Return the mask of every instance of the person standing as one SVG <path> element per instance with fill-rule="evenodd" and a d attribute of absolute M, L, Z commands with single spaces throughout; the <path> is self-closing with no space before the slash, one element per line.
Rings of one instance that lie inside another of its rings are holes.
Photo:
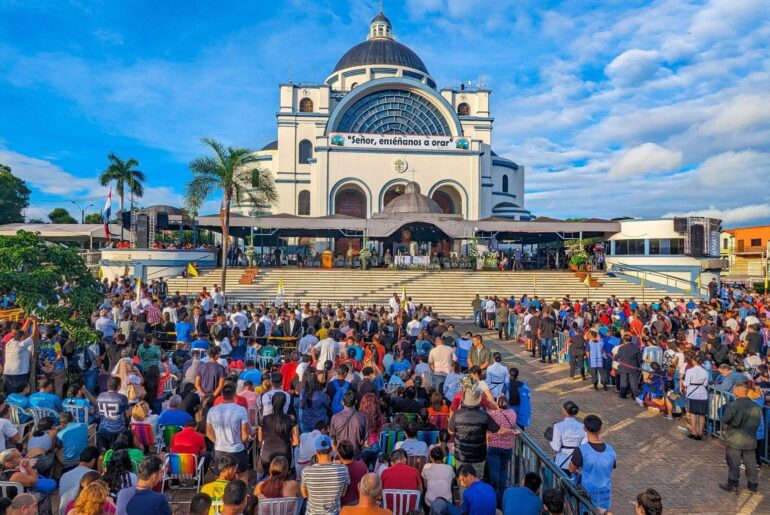
<path fill-rule="evenodd" d="M 601 379 L 604 391 L 608 390 L 607 381 L 607 373 L 603 363 L 602 349 L 603 345 L 596 331 L 592 329 L 590 332 L 590 338 L 588 344 L 587 354 L 590 372 L 593 379 L 593 386 L 595 390 L 598 390 L 598 384 Z"/>
<path fill-rule="evenodd" d="M 353 390 L 346 390 L 342 396 L 342 403 L 343 409 L 332 416 L 329 428 L 329 435 L 338 446 L 343 441 L 348 441 L 353 447 L 355 457 L 360 455 L 361 450 L 365 447 L 367 443 L 366 439 L 368 434 L 367 428 L 368 424 L 366 417 L 355 409 L 357 396 Z"/>
<path fill-rule="evenodd" d="M 571 457 L 575 449 L 587 441 L 585 432 L 582 424 L 575 419 L 580 410 L 577 404 L 572 401 L 567 401 L 563 406 L 562 411 L 564 419 L 553 426 L 552 437 L 550 441 L 551 448 L 556 452 L 554 460 L 558 466 L 568 472 Z"/>
<path fill-rule="evenodd" d="M 602 441 L 601 437 L 602 421 L 597 415 L 587 415 L 583 423 L 587 441 L 573 451 L 570 461 L 569 469 L 571 473 L 577 472 L 581 473 L 581 484 L 586 490 L 595 506 L 608 512 L 611 506 L 612 473 L 616 466 L 617 454 L 612 446 Z"/>
<path fill-rule="evenodd" d="M 641 355 L 630 334 L 625 334 L 622 338 L 622 343 L 617 350 L 614 359 L 618 364 L 618 370 L 620 378 L 620 398 L 626 399 L 630 389 L 633 399 L 638 399 L 639 395 L 639 383 L 641 359 Z"/>
<path fill-rule="evenodd" d="M 443 391 L 443 385 L 447 377 L 452 371 L 455 358 L 453 348 L 445 344 L 443 337 L 437 337 L 434 339 L 435 345 L 430 351 L 428 357 L 428 363 L 433 373 L 433 377 L 434 385 L 439 391 Z"/>
<path fill-rule="evenodd" d="M 4 349 L 5 358 L 3 372 L 4 385 L 6 393 L 17 393 L 22 391 L 30 383 L 29 372 L 31 361 L 31 349 L 33 345 L 37 343 L 39 337 L 38 324 L 37 320 L 34 316 L 29 316 L 22 327 L 14 332 L 12 338 L 6 342 Z"/>
<path fill-rule="evenodd" d="M 586 343 L 582 331 L 578 326 L 577 322 L 573 322 L 572 327 L 568 335 L 568 351 L 570 358 L 570 378 L 574 380 L 576 371 L 578 370 L 583 380 L 586 380 L 585 367 L 585 361 Z"/>
<path fill-rule="evenodd" d="M 556 322 L 550 310 L 544 310 L 542 319 L 539 325 L 538 336 L 540 344 L 540 362 L 544 364 L 547 356 L 548 363 L 552 363 L 552 355 L 555 344 L 556 328 Z"/>
<path fill-rule="evenodd" d="M 695 440 L 702 440 L 702 434 L 705 423 L 705 416 L 708 412 L 708 386 L 709 374 L 694 357 L 692 351 L 687 351 L 685 357 L 688 367 L 685 372 L 681 387 L 682 393 L 685 397 L 687 405 L 687 411 L 690 424 L 691 433 L 688 437 Z"/>
<path fill-rule="evenodd" d="M 490 350 L 485 346 L 481 335 L 477 334 L 472 336 L 472 346 L 468 354 L 468 367 L 478 366 L 483 373 L 492 363 L 492 355 Z"/>
<path fill-rule="evenodd" d="M 719 484 L 720 489 L 738 494 L 739 488 L 741 462 L 745 466 L 749 492 L 756 493 L 758 488 L 758 471 L 755 452 L 757 442 L 756 435 L 762 416 L 762 410 L 759 405 L 748 397 L 749 388 L 746 383 L 739 383 L 733 389 L 736 399 L 728 403 L 724 408 L 722 416 L 722 427 L 726 428 L 724 440 L 728 473 L 727 483 Z"/>
<path fill-rule="evenodd" d="M 515 435 L 517 431 L 516 420 L 516 412 L 509 407 L 508 397 L 501 394 L 496 399 L 498 409 L 489 411 L 489 416 L 502 427 L 509 430 L 503 433 L 502 431 L 497 434 L 489 433 L 487 439 L 488 443 L 487 466 L 490 484 L 497 493 L 499 502 L 502 498 L 503 491 L 509 480 L 509 467 L 511 459 Z"/>
<path fill-rule="evenodd" d="M 498 339 L 502 340 L 504 335 L 506 340 L 510 338 L 508 322 L 509 315 L 509 311 L 505 301 L 500 301 L 495 314 L 496 324 L 498 332 Z"/>
<path fill-rule="evenodd" d="M 228 381 L 222 389 L 223 402 L 216 406 L 212 407 L 208 413 L 206 423 L 206 435 L 210 441 L 214 443 L 214 459 L 218 460 L 224 455 L 232 455 L 239 464 L 238 472 L 243 475 L 250 466 L 245 444 L 249 439 L 249 424 L 247 410 L 235 402 L 236 390 L 236 384 Z"/>
<path fill-rule="evenodd" d="M 482 301 L 478 293 L 475 297 L 471 302 L 473 313 L 474 319 L 474 323 L 478 324 L 481 327 L 483 327 L 482 320 Z"/>
<path fill-rule="evenodd" d="M 316 464 L 303 468 L 301 476 L 301 492 L 303 497 L 307 499 L 306 515 L 326 515 L 340 513 L 340 498 L 345 495 L 350 483 L 350 479 L 347 467 L 345 465 L 333 463 L 331 458 L 332 442 L 327 435 L 319 435 L 315 441 L 315 448 Z"/>

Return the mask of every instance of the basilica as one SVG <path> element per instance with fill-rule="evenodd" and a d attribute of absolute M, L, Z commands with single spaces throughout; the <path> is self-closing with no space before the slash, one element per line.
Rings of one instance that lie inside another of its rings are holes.
<path fill-rule="evenodd" d="M 323 84 L 310 85 L 289 83 L 280 85 L 280 104 L 277 111 L 277 139 L 263 147 L 257 154 L 261 168 L 272 171 L 280 199 L 271 212 L 302 217 L 322 217 L 338 215 L 369 219 L 383 212 L 388 205 L 406 192 L 408 184 L 432 201 L 430 208 L 454 219 L 470 221 L 493 217 L 528 222 L 532 217 L 524 206 L 524 167 L 495 153 L 493 149 L 493 119 L 490 110 L 490 89 L 464 87 L 439 89 L 422 59 L 412 50 L 396 40 L 390 20 L 381 12 L 372 19 L 366 39 L 343 54 Z M 239 211 L 246 216 L 257 214 L 255 209 L 244 206 Z"/>

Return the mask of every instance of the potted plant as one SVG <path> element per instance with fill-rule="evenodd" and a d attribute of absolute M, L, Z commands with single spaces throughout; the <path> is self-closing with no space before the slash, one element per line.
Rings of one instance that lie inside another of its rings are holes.
<path fill-rule="evenodd" d="M 587 264 L 589 263 L 590 259 L 589 255 L 583 250 L 580 250 L 572 254 L 570 258 L 570 268 L 574 271 L 578 271 L 584 269 Z"/>

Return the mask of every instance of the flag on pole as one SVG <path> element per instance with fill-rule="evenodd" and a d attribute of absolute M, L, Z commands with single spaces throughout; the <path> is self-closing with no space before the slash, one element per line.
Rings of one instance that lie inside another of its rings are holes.
<path fill-rule="evenodd" d="M 591 284 L 591 279 L 590 274 L 587 273 L 585 278 L 583 282 L 586 286 L 590 288 Z"/>
<path fill-rule="evenodd" d="M 408 304 L 407 299 L 406 285 L 404 283 L 402 286 L 402 294 L 401 305 L 404 311 L 406 311 L 407 307 Z"/>
<path fill-rule="evenodd" d="M 142 283 L 141 278 L 137 278 L 136 286 L 135 291 L 137 299 L 139 301 L 142 297 Z"/>
<path fill-rule="evenodd" d="M 643 274 L 642 278 L 641 279 L 641 288 L 644 289 L 645 285 L 646 278 L 646 274 Z"/>
<path fill-rule="evenodd" d="M 112 191 L 110 188 L 104 207 L 102 211 L 102 216 L 103 224 L 105 235 L 108 241 L 111 242 L 111 235 L 109 231 L 109 224 L 111 213 L 111 199 Z"/>
<path fill-rule="evenodd" d="M 187 269 L 187 273 L 188 277 L 198 277 L 199 275 L 198 271 L 194 264 L 192 263 L 188 263 Z"/>
<path fill-rule="evenodd" d="M 533 287 L 536 287 L 537 283 L 537 275 L 535 274 L 533 274 Z"/>
<path fill-rule="evenodd" d="M 698 289 L 698 293 L 700 293 L 701 285 L 701 278 L 700 274 L 699 274 L 696 280 L 696 284 Z"/>
<path fill-rule="evenodd" d="M 279 279 L 278 281 L 275 301 L 275 305 L 277 306 L 283 303 L 282 302 L 284 292 L 283 279 Z"/>
<path fill-rule="evenodd" d="M 99 266 L 98 269 L 98 276 L 99 280 L 102 280 L 104 275 L 103 272 L 103 270 L 101 266 Z"/>

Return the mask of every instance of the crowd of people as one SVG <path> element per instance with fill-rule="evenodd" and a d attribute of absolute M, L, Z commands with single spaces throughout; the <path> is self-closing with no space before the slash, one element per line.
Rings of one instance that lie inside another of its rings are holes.
<path fill-rule="evenodd" d="M 719 487 L 730 492 L 738 492 L 741 466 L 746 469 L 748 492 L 756 492 L 758 487 L 757 470 L 768 457 L 765 432 L 770 419 L 767 398 L 770 381 L 768 354 L 770 342 L 770 296 L 757 294 L 744 287 L 717 284 L 715 279 L 708 286 L 709 300 L 667 298 L 652 302 L 640 302 L 634 298 L 623 300 L 613 297 L 601 302 L 565 298 L 551 303 L 525 295 L 519 298 L 477 297 L 472 304 L 475 320 L 481 327 L 497 331 L 501 339 L 516 338 L 534 358 L 550 363 L 558 356 L 568 361 L 570 379 L 589 382 L 596 391 L 613 392 L 671 420 L 681 420 L 689 438 L 700 441 L 709 428 L 724 437 L 729 479 Z M 581 424 L 576 421 L 577 407 L 565 405 L 565 418 L 562 430 L 554 431 L 551 443 L 558 463 L 569 463 L 575 448 L 584 437 Z M 563 343 L 557 350 L 557 338 Z"/>
<path fill-rule="evenodd" d="M 100 341 L 82 345 L 54 322 L 43 323 L 31 314 L 19 322 L 5 322 L 2 341 L 3 393 L 0 398 L 0 479 L 22 485 L 2 506 L 12 513 L 54 513 L 74 515 L 172 513 L 167 494 L 200 479 L 201 490 L 181 509 L 195 514 L 252 513 L 260 503 L 292 498 L 306 514 L 390 514 L 399 494 L 407 495 L 404 513 L 563 513 L 566 491 L 561 487 L 542 490 L 531 474 L 522 485 L 511 485 L 511 459 L 516 435 L 531 424 L 530 392 L 517 369 L 504 366 L 501 355 L 487 347 L 481 334 L 461 333 L 427 307 L 394 295 L 388 306 L 352 307 L 227 304 L 218 287 L 188 299 L 169 294 L 162 282 L 137 287 L 129 278 L 103 282 L 105 301 L 89 318 Z M 588 467 L 595 455 L 587 447 L 580 462 L 573 459 L 574 470 L 582 470 L 587 495 L 599 496 L 608 482 L 590 478 L 611 472 Z M 175 456 L 188 456 L 194 463 L 190 475 L 170 478 Z M 601 431 L 600 419 L 584 422 L 589 439 Z"/>

